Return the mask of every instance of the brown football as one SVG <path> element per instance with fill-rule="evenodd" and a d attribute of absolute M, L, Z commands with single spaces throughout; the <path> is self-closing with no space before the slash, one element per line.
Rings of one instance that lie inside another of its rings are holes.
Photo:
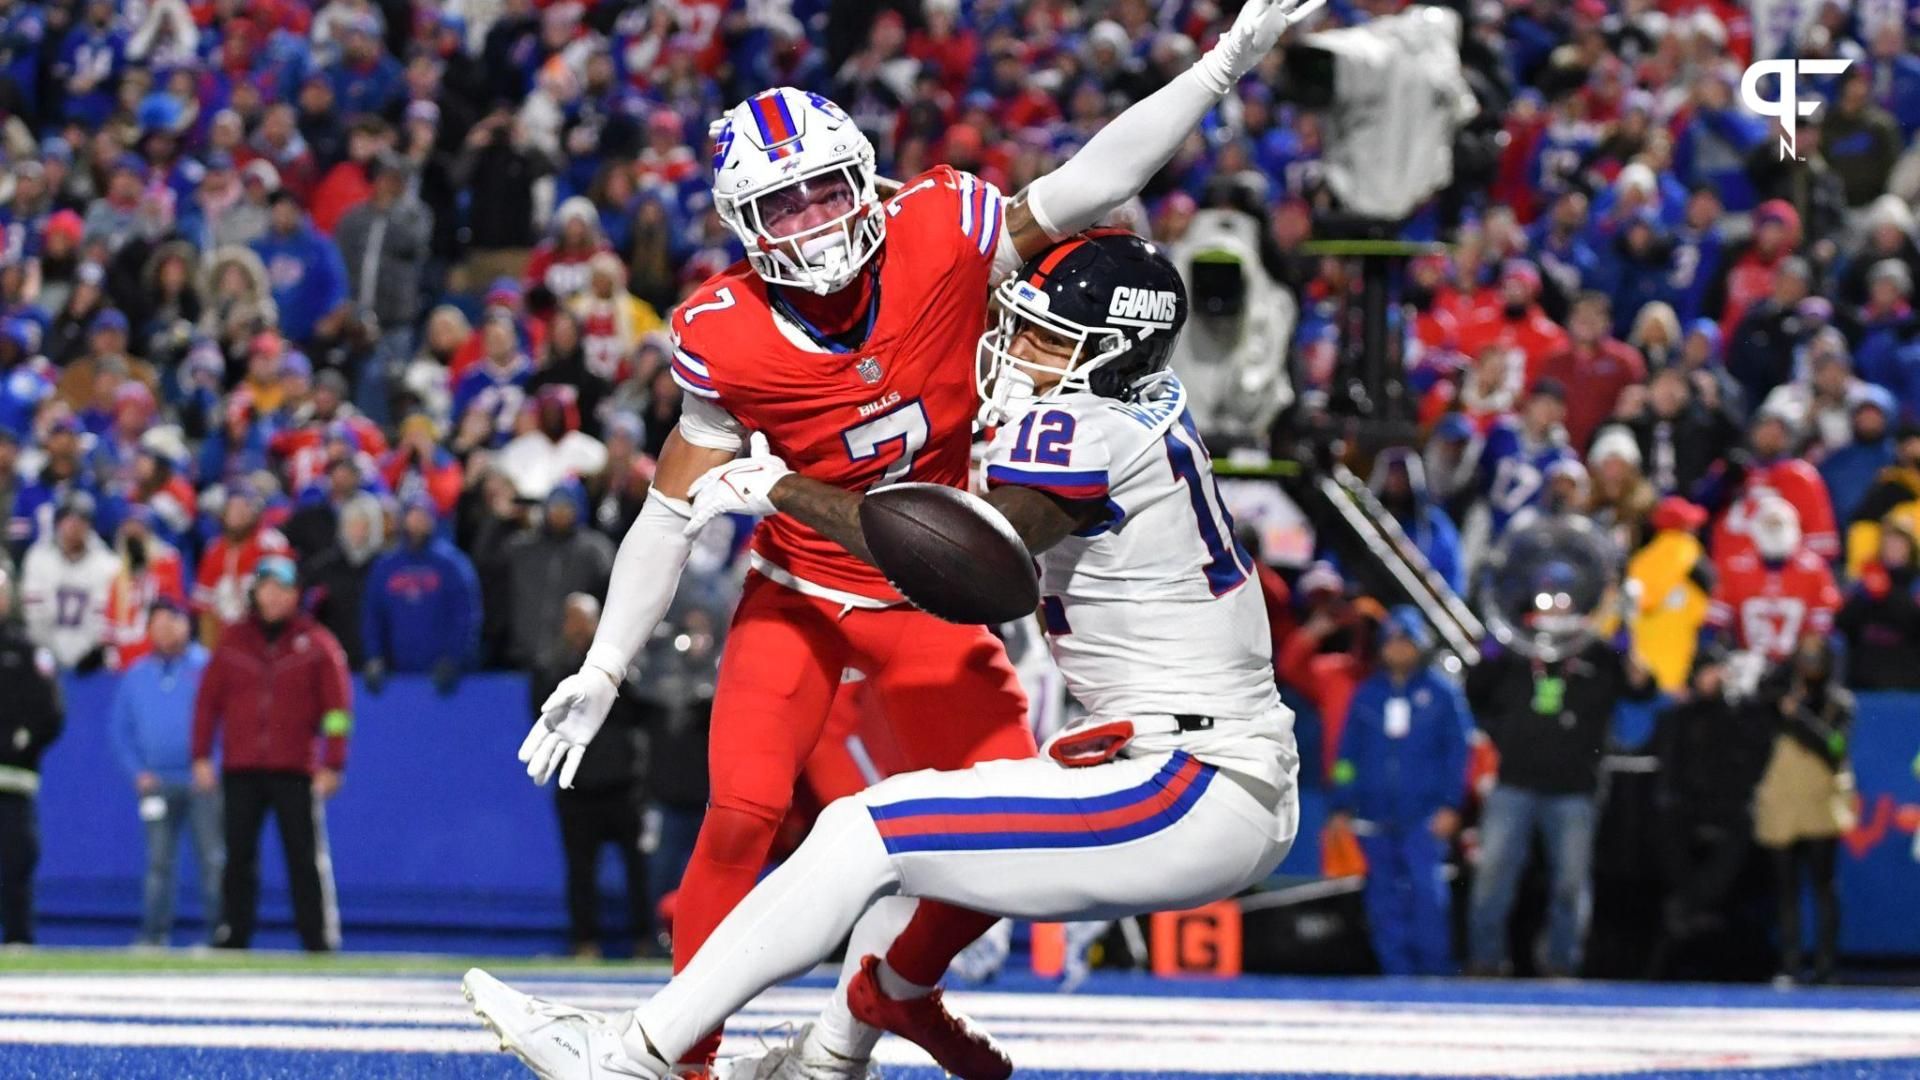
<path fill-rule="evenodd" d="M 868 493 L 860 506 L 860 522 L 867 545 L 880 569 L 907 600 L 933 615 L 955 623 L 994 624 L 1017 619 L 1034 612 L 1039 600 L 1039 588 L 1032 556 L 1006 519 L 984 500 L 961 490 L 935 484 L 903 483 Z"/>

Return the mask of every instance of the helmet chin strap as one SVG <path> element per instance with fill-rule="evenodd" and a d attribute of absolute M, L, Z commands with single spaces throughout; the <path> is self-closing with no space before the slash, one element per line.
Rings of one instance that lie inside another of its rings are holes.
<path fill-rule="evenodd" d="M 982 402 L 977 419 L 982 427 L 994 427 L 1008 422 L 1026 410 L 1036 397 L 1034 382 L 1028 373 L 1010 365 L 1003 365 L 994 378 L 991 397 Z"/>

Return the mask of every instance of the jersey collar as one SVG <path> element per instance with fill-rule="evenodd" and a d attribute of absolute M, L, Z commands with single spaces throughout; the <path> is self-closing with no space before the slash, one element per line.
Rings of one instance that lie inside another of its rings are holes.
<path fill-rule="evenodd" d="M 881 281 L 876 271 L 872 283 L 867 310 L 856 333 L 850 332 L 834 335 L 827 334 L 806 319 L 787 301 L 781 288 L 770 283 L 767 287 L 768 297 L 776 312 L 799 329 L 817 346 L 831 353 L 842 354 L 850 353 L 862 347 L 870 337 L 877 318 L 880 302 Z"/>

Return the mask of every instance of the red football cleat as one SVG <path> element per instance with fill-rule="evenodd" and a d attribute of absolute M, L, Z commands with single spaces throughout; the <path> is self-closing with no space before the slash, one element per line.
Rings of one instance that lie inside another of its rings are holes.
<path fill-rule="evenodd" d="M 929 1053 L 940 1067 L 961 1080 L 1007 1080 L 1014 1068 L 1006 1053 L 985 1033 L 974 1027 L 966 1017 L 945 1007 L 942 990 L 936 989 L 924 997 L 904 1000 L 891 998 L 881 990 L 878 975 L 879 957 L 867 955 L 847 989 L 849 1009 L 857 1020 L 911 1041 Z"/>

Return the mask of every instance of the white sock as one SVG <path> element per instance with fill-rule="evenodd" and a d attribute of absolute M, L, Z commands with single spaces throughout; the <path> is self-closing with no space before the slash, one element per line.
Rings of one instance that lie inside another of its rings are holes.
<path fill-rule="evenodd" d="M 877 968 L 881 990 L 889 997 L 898 1000 L 907 1000 L 925 997 L 934 990 L 935 986 L 925 986 L 911 982 L 896 972 L 882 959 Z"/>
<path fill-rule="evenodd" d="M 635 1023 L 626 1034 L 630 1041 L 643 1028 L 657 1055 L 673 1061 L 765 988 L 799 974 L 824 958 L 849 931 L 875 898 L 898 887 L 892 863 L 864 806 L 844 799 L 823 812 L 800 849 L 756 886 L 722 922 L 685 968 L 649 1001 L 635 1010 Z"/>
<path fill-rule="evenodd" d="M 840 1057 L 858 1061 L 868 1060 L 882 1032 L 853 1018 L 847 1003 L 846 989 L 866 955 L 882 956 L 910 921 L 919 901 L 908 897 L 888 896 L 875 901 L 854 925 L 836 988 L 808 1036 L 810 1045 Z"/>

